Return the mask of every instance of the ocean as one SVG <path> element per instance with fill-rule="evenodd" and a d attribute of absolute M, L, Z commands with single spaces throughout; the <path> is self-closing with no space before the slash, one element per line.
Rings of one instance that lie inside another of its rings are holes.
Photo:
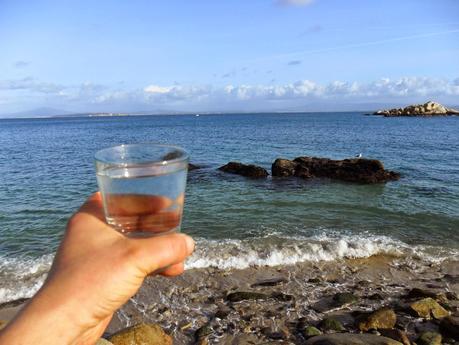
<path fill-rule="evenodd" d="M 301 113 L 149 116 L 13 119 L 0 119 L 0 303 L 32 295 L 43 282 L 68 219 L 89 194 L 97 190 L 93 159 L 94 153 L 99 149 L 123 143 L 157 142 L 182 146 L 189 152 L 192 163 L 202 167 L 189 173 L 182 230 L 197 239 L 197 250 L 187 262 L 187 268 L 215 267 L 220 268 L 243 268 L 262 265 L 284 265 L 307 261 L 330 261 L 348 258 L 363 258 L 378 254 L 395 255 L 408 261 L 412 258 L 438 262 L 447 258 L 459 259 L 459 117 L 413 118 L 388 118 L 365 115 L 359 112 L 341 113 Z M 385 184 L 367 185 L 318 179 L 309 180 L 273 178 L 253 180 L 215 170 L 230 160 L 260 165 L 268 169 L 276 158 L 292 158 L 300 156 L 314 156 L 341 159 L 358 155 L 381 160 L 387 168 L 401 173 L 401 180 Z"/>

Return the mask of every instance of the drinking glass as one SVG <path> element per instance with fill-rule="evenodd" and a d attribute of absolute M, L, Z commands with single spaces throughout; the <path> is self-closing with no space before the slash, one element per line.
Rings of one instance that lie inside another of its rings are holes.
<path fill-rule="evenodd" d="M 121 145 L 100 150 L 95 155 L 96 172 L 98 184 L 102 196 L 106 222 L 116 230 L 130 237 L 149 237 L 174 232 L 180 230 L 188 165 L 188 154 L 182 149 L 175 146 L 148 143 L 146 144 L 135 144 Z"/>

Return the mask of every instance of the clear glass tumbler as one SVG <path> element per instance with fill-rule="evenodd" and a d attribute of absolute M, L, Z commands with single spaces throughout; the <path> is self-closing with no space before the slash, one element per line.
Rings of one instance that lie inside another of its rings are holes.
<path fill-rule="evenodd" d="M 188 164 L 188 155 L 183 149 L 174 146 L 155 144 L 127 144 L 99 150 L 95 155 L 96 172 L 99 189 L 102 196 L 106 221 L 118 231 L 130 237 L 150 237 L 173 232 L 180 231 L 184 201 Z"/>

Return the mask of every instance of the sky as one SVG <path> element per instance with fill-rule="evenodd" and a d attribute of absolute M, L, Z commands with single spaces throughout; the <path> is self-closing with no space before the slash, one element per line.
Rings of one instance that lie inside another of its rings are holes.
<path fill-rule="evenodd" d="M 57 0 L 0 0 L 0 114 L 5 116 L 35 108 L 48 107 L 70 112 L 162 112 L 303 111 L 369 109 L 377 105 L 398 105 L 435 100 L 450 105 L 459 105 L 459 1 L 455 0 L 216 0 Z"/>

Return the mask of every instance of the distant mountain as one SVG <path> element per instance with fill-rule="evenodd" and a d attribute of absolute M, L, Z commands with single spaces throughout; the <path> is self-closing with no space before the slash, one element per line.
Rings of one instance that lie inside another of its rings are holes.
<path fill-rule="evenodd" d="M 38 108 L 26 111 L 20 112 L 10 113 L 6 113 L 0 114 L 0 117 L 7 118 L 24 118 L 43 117 L 47 117 L 72 114 L 73 113 L 65 110 L 64 110 L 46 107 L 40 107 L 42 108 Z"/>

